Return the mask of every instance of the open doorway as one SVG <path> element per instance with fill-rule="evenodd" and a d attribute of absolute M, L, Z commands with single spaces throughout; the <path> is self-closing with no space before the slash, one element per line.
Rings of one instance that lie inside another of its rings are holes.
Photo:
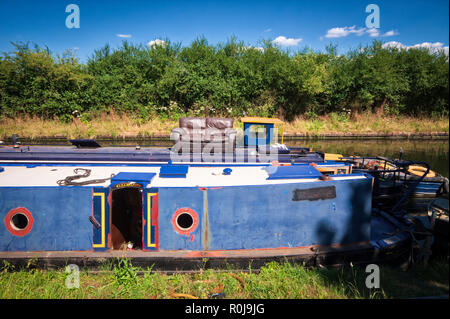
<path fill-rule="evenodd" d="M 133 249 L 142 249 L 142 192 L 140 188 L 120 188 L 112 191 L 111 225 L 111 240 L 113 249 L 123 249 L 131 244 Z"/>

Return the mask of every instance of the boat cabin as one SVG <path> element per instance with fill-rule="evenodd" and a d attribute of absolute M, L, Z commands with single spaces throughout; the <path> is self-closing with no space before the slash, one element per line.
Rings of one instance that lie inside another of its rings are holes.
<path fill-rule="evenodd" d="M 279 133 L 281 137 L 281 144 L 283 144 L 284 122 L 276 118 L 250 117 L 242 117 L 241 122 L 243 123 L 244 135 L 244 146 L 253 146 L 268 145 L 272 144 L 277 143 Z"/>

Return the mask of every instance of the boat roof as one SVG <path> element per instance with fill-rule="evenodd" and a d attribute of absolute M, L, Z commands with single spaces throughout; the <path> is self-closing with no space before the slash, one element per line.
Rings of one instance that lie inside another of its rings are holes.
<path fill-rule="evenodd" d="M 75 175 L 74 169 L 78 168 L 91 170 L 89 177 L 73 180 L 79 183 L 88 180 L 109 178 L 113 174 L 117 176 L 134 175 L 149 178 L 149 182 L 145 187 L 210 187 L 233 186 L 264 185 L 292 183 L 322 182 L 316 174 L 300 176 L 298 168 L 293 170 L 291 176 L 285 174 L 287 169 L 283 168 L 284 177 L 272 179 L 270 177 L 273 171 L 267 169 L 267 166 L 233 166 L 228 168 L 229 174 L 223 174 L 227 167 L 221 166 L 190 166 L 186 169 L 180 169 L 181 165 L 174 165 L 176 174 L 171 176 L 166 173 L 170 170 L 165 169 L 166 175 L 160 173 L 162 168 L 164 171 L 164 165 L 158 166 L 131 166 L 109 165 L 102 166 L 58 165 L 2 165 L 3 169 L 0 173 L 0 187 L 23 187 L 58 186 L 57 181 Z M 332 175 L 332 180 L 364 179 L 369 177 L 363 174 Z M 108 187 L 112 184 L 109 179 L 101 183 L 89 184 L 81 187 Z M 304 166 L 306 172 L 311 170 L 311 166 L 304 164 L 292 166 Z M 74 187 L 72 186 L 59 186 L 63 187 Z"/>
<path fill-rule="evenodd" d="M 42 161 L 49 162 L 54 161 L 77 162 L 85 161 L 90 162 L 112 161 L 119 162 L 167 163 L 170 160 L 177 162 L 216 162 L 255 163 L 269 163 L 275 160 L 282 162 L 308 163 L 313 162 L 323 162 L 323 158 L 318 152 L 312 152 L 303 154 L 294 152 L 290 153 L 269 154 L 259 153 L 256 147 L 244 147 L 238 148 L 232 153 L 221 153 L 212 155 L 207 153 L 195 153 L 179 154 L 176 152 L 172 152 L 170 148 L 156 147 L 116 147 L 80 148 L 72 146 L 5 146 L 0 148 L 0 162 L 15 161 Z"/>

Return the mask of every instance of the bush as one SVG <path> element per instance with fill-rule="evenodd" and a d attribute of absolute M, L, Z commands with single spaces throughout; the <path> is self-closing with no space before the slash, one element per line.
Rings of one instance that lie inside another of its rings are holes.
<path fill-rule="evenodd" d="M 69 123 L 74 114 L 97 114 L 103 111 L 113 110 L 118 113 L 127 113 L 147 121 L 154 114 L 167 118 L 171 118 L 187 114 L 198 116 L 225 116 L 240 117 L 245 111 L 248 115 L 277 116 L 290 120 L 302 115 L 312 118 L 329 113 L 350 114 L 367 111 L 389 114 L 448 116 L 449 87 L 448 82 L 448 56 L 443 52 L 431 52 L 425 49 L 410 49 L 384 48 L 380 42 L 374 41 L 371 45 L 351 51 L 344 55 L 338 55 L 335 47 L 329 46 L 325 52 L 314 52 L 310 50 L 291 52 L 281 49 L 268 40 L 263 42 L 263 48 L 249 47 L 233 38 L 217 45 L 210 45 L 205 38 L 198 38 L 185 48 L 166 40 L 165 44 L 149 47 L 131 44 L 124 41 L 121 47 L 112 50 L 108 45 L 95 51 L 85 64 L 81 64 L 69 50 L 60 57 L 52 55 L 48 48 L 30 48 L 28 44 L 14 44 L 16 51 L 10 54 L 4 53 L 0 60 L 0 115 L 10 117 L 20 114 L 50 118 L 57 117 Z"/>

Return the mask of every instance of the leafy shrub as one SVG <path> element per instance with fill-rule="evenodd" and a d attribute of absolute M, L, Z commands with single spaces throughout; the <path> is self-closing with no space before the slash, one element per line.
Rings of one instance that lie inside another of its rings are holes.
<path fill-rule="evenodd" d="M 212 45 L 204 38 L 198 38 L 186 47 L 166 40 L 166 44 L 150 47 L 123 42 L 121 47 L 112 50 L 108 45 L 95 51 L 85 64 L 80 63 L 70 50 L 60 56 L 54 56 L 48 48 L 31 47 L 27 44 L 13 43 L 16 51 L 0 56 L 0 116 L 12 117 L 18 113 L 45 118 L 59 117 L 63 121 L 68 122 L 78 113 L 84 115 L 86 121 L 93 114 L 111 110 L 136 116 L 145 121 L 156 115 L 165 118 L 175 118 L 183 115 L 204 116 L 227 116 L 238 117 L 243 114 L 265 116 L 281 116 L 289 121 L 303 114 L 312 119 L 331 113 L 350 115 L 367 111 L 388 114 L 448 116 L 449 76 L 448 56 L 443 52 L 431 52 L 423 48 L 405 49 L 383 47 L 381 42 L 374 41 L 371 45 L 351 51 L 344 55 L 338 55 L 336 47 L 329 46 L 325 52 L 314 52 L 310 50 L 291 52 L 281 49 L 269 41 L 263 41 L 263 48 L 252 48 L 233 38 L 224 43 Z"/>

